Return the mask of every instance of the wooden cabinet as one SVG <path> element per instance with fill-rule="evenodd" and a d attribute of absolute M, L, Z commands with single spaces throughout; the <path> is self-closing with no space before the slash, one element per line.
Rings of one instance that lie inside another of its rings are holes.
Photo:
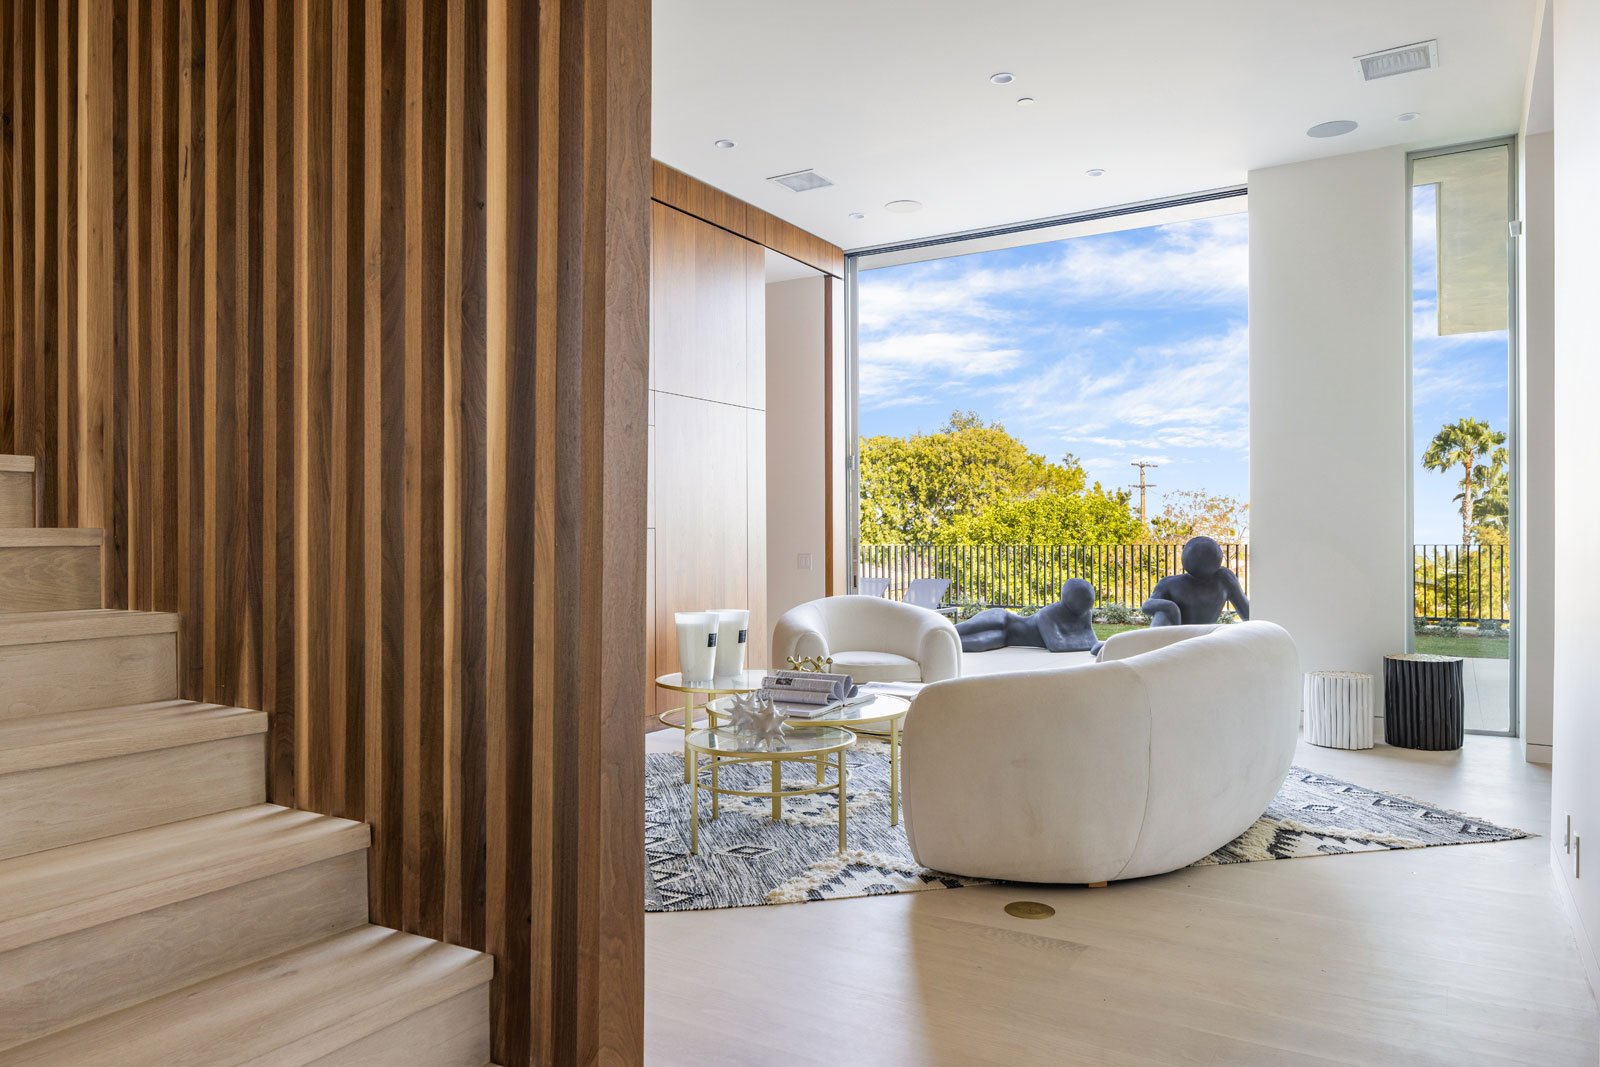
<path fill-rule="evenodd" d="M 770 634 L 766 616 L 765 251 L 761 245 L 658 202 L 652 205 L 652 338 L 649 521 L 652 676 L 678 669 L 673 613 L 726 606 L 751 610 L 749 664 L 765 667 Z M 646 724 L 653 725 L 656 710 L 678 706 L 678 697 L 660 693 Z"/>

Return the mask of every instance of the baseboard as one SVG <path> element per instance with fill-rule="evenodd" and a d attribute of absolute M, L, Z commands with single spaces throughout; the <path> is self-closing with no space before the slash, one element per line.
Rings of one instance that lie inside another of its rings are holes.
<path fill-rule="evenodd" d="M 1551 765 L 1553 761 L 1553 746 L 1528 742 L 1525 745 L 1525 761 L 1531 763 L 1545 765 Z"/>
<path fill-rule="evenodd" d="M 1588 935 L 1583 920 L 1562 869 L 1562 862 L 1565 856 L 1558 841 L 1552 837 L 1551 875 L 1555 882 L 1559 899 L 1573 932 L 1589 983 L 1592 996 L 1600 1002 L 1600 959 L 1596 955 L 1595 945 Z"/>

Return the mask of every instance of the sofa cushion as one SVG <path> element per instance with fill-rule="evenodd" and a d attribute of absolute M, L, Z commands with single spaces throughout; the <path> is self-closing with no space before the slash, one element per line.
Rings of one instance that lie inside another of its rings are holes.
<path fill-rule="evenodd" d="M 917 682 L 922 680 L 921 666 L 915 660 L 892 653 L 869 651 L 846 651 L 832 653 L 833 671 L 849 674 L 855 683 L 902 681 Z"/>

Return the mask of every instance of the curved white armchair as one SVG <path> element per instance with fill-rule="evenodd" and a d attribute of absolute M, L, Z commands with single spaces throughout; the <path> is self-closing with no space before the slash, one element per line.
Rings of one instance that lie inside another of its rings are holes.
<path fill-rule="evenodd" d="M 908 839 L 917 862 L 934 869 L 967 876 L 1038 882 L 1096 883 L 1163 873 L 1191 864 L 1235 838 L 1259 817 L 1279 789 L 1293 757 L 1299 720 L 1300 678 L 1296 647 L 1285 630 L 1268 622 L 1249 622 L 1210 629 L 1133 657 L 1072 668 L 968 678 L 930 686 L 916 697 L 903 729 L 903 808 Z"/>
<path fill-rule="evenodd" d="M 804 603 L 785 613 L 774 626 L 772 653 L 774 664 L 783 666 L 789 657 L 832 657 L 835 670 L 850 674 L 855 681 L 937 681 L 956 678 L 961 674 L 960 639 L 951 621 L 935 612 L 904 603 L 863 596 L 837 596 Z"/>

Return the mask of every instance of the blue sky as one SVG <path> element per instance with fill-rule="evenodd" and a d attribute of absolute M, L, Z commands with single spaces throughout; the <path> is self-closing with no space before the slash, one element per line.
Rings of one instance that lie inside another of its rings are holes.
<path fill-rule="evenodd" d="M 1413 354 L 1414 538 L 1420 544 L 1455 544 L 1461 541 L 1460 505 L 1451 498 L 1459 491 L 1459 469 L 1447 475 L 1423 469 L 1420 456 L 1441 426 L 1467 416 L 1486 421 L 1496 430 L 1509 430 L 1508 352 L 1506 331 L 1437 336 L 1435 185 L 1421 185 L 1413 189 Z"/>
<path fill-rule="evenodd" d="M 1074 453 L 1093 479 L 1113 488 L 1137 483 L 1133 460 L 1153 460 L 1151 513 L 1158 513 L 1163 494 L 1186 488 L 1248 499 L 1247 215 L 1241 214 L 864 271 L 860 277 L 861 433 L 901 435 L 937 429 L 955 408 L 1000 421 L 1034 451 L 1055 459 Z"/>

